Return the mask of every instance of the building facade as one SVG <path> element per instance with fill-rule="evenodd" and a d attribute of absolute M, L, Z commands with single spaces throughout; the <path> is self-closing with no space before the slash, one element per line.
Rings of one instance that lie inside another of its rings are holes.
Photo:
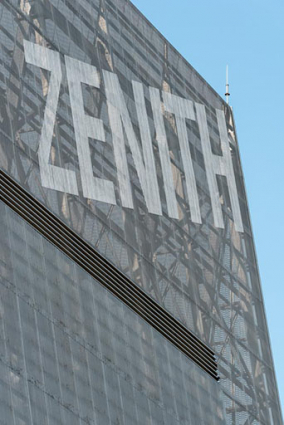
<path fill-rule="evenodd" d="M 0 174 L 1 185 L 0 246 L 0 424 L 19 424 L 174 425 L 282 425 L 282 418 L 270 346 L 233 116 L 229 106 L 139 12 L 128 0 L 2 0 L 0 7 Z"/>

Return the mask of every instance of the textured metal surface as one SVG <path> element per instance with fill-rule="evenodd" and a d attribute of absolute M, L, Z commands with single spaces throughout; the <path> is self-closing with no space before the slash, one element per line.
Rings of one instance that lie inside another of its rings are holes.
<path fill-rule="evenodd" d="M 0 254 L 0 305 L 1 309 L 0 336 L 0 398 L 1 424 L 68 425 L 111 425 L 116 424 L 131 425 L 160 424 L 213 425 L 225 424 L 219 383 L 197 366 L 135 313 L 127 307 L 74 262 L 56 248 L 2 202 L 0 202 L 0 235 L 1 239 Z"/>
<path fill-rule="evenodd" d="M 217 353 L 220 373 L 220 385 L 209 378 L 220 390 L 220 399 L 210 423 L 233 425 L 280 425 L 282 421 L 249 217 L 232 113 L 222 100 L 196 72 L 143 17 L 127 0 L 92 0 L 3 0 L 0 6 L 0 166 L 4 170 L 117 267 Z M 122 206 L 131 198 L 120 199 L 120 186 L 123 176 L 118 177 L 111 125 L 105 91 L 82 84 L 84 108 L 87 114 L 104 122 L 105 141 L 88 139 L 94 178 L 112 181 L 117 201 L 115 205 L 85 198 L 78 148 L 75 135 L 76 131 L 66 73 L 66 56 L 96 67 L 102 83 L 104 70 L 117 75 L 139 146 L 142 136 L 134 103 L 133 80 L 143 84 L 150 136 L 152 143 L 163 216 L 149 214 L 131 147 L 126 143 L 126 155 L 134 210 Z M 165 110 L 161 90 L 205 106 L 212 157 L 224 155 L 216 110 L 224 110 L 244 233 L 235 229 L 237 212 L 233 215 L 232 180 L 227 178 L 224 168 L 221 176 L 215 174 L 221 167 L 221 161 L 208 159 L 212 167 L 210 178 L 202 144 L 206 142 L 197 123 L 187 119 L 186 128 L 196 183 L 202 224 L 193 223 L 189 204 L 186 174 L 178 140 L 178 124 L 175 116 Z M 50 85 L 50 72 L 28 63 L 25 58 L 24 40 L 59 53 L 62 72 L 62 79 L 50 150 L 49 165 L 75 173 L 79 196 L 44 188 L 39 167 L 39 148 Z M 22 373 L 22 379 L 11 377 L 8 368 L 5 376 L 15 390 L 13 397 L 6 393 L 10 404 L 20 411 L 21 395 L 29 384 L 22 363 L 14 368 Z M 209 400 L 217 387 L 197 387 L 203 374 L 198 370 L 191 384 L 187 385 L 188 399 Z M 5 335 L 8 341 L 14 341 L 9 314 L 20 309 L 9 309 L 9 296 L 19 305 L 19 298 L 9 286 L 4 304 Z M 150 371 L 145 365 L 146 375 L 154 377 L 148 388 L 164 388 L 163 374 L 157 376 L 155 366 Z M 194 418 L 191 410 L 183 423 L 202 424 L 207 420 L 199 406 Z M 77 391 L 70 389 L 66 404 L 79 412 Z M 17 252 L 13 258 L 22 264 L 21 272 L 24 277 L 27 254 Z M 50 308 L 56 308 L 58 300 L 45 293 L 42 297 Z M 3 252 L 2 267 L 9 267 L 10 243 Z M 31 286 L 36 290 L 35 277 L 27 277 L 27 292 Z M 116 346 L 108 364 L 114 365 L 114 356 L 123 358 Z M 108 414 L 97 423 L 116 423 Z M 15 353 L 8 349 L 7 356 L 12 365 Z M 170 396 L 159 405 L 162 411 L 171 400 Z M 51 373 L 58 377 L 61 368 L 51 367 Z M 223 229 L 215 226 L 221 218 L 224 225 Z M 212 191 L 216 195 L 215 208 L 212 204 Z M 53 404 L 60 410 L 60 397 Z M 152 425 L 158 424 L 160 419 L 152 418 Z M 82 289 L 78 278 L 74 287 Z M 38 338 L 46 338 L 40 329 Z M 171 365 L 176 358 L 169 354 Z M 33 423 L 28 415 L 25 423 Z M 167 202 L 175 196 L 176 203 Z M 163 102 L 163 114 L 158 105 Z M 171 424 L 179 421 L 176 415 Z M 23 392 L 17 392 L 21 384 Z M 151 107 L 156 100 L 157 107 Z M 31 409 L 27 403 L 24 409 Z"/>
<path fill-rule="evenodd" d="M 171 342 L 182 352 L 215 379 L 219 381 L 216 359 L 213 351 L 208 347 L 150 297 L 135 284 L 75 233 L 45 207 L 11 179 L 7 174 L 0 170 L 0 199 L 18 214 L 59 249 L 67 255 L 99 282 Z"/>

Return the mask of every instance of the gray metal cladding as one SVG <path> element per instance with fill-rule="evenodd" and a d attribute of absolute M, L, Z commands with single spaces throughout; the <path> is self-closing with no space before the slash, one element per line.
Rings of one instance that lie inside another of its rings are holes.
<path fill-rule="evenodd" d="M 218 381 L 219 377 L 217 368 L 216 357 L 213 351 L 163 308 L 111 263 L 108 261 L 67 226 L 4 172 L 0 169 L 0 199 L 57 248 L 82 268 L 90 275 L 165 337 L 183 353 L 211 376 Z"/>
<path fill-rule="evenodd" d="M 48 424 L 59 423 L 134 424 L 247 425 L 281 425 L 282 420 L 275 378 L 232 111 L 214 91 L 138 11 L 127 0 L 3 0 L 0 5 L 0 167 L 89 244 L 127 276 L 216 353 L 221 381 L 216 382 L 46 240 L 1 202 L 1 285 L 0 310 L 1 346 L 0 400 L 3 423 Z"/>
<path fill-rule="evenodd" d="M 0 390 L 1 422 L 7 424 L 17 423 L 34 424 L 159 424 L 224 424 L 220 385 L 208 374 L 204 372 L 141 318 L 96 281 L 86 272 L 56 248 L 1 201 L 0 206 L 1 263 L 0 294 L 1 299 Z"/>

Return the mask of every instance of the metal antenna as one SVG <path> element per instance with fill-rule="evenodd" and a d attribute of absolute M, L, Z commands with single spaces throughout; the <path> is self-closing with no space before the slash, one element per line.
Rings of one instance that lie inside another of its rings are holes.
<path fill-rule="evenodd" d="M 229 88 L 229 83 L 228 68 L 228 64 L 226 67 L 226 93 L 225 93 L 227 104 L 229 104 L 229 95 L 230 97 Z"/>

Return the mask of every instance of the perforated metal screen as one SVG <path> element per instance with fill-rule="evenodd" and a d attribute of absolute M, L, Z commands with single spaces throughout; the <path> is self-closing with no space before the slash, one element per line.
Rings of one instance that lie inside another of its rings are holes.
<path fill-rule="evenodd" d="M 195 365 L 155 331 L 75 265 L 6 206 L 1 203 L 1 302 L 0 324 L 1 410 L 4 423 L 51 424 L 81 423 L 108 424 L 173 424 L 280 425 L 282 421 L 248 211 L 233 117 L 230 108 L 137 10 L 127 0 L 3 0 L 0 5 L 0 163 L 2 169 L 143 290 L 215 352 L 221 379 L 218 383 Z M 125 148 L 130 180 L 132 207 L 125 207 L 121 187 L 125 168 L 119 172 L 110 110 L 117 99 L 107 100 L 107 79 L 106 75 L 117 75 L 140 152 L 142 144 L 139 118 L 132 81 L 142 83 L 162 213 L 149 213 L 136 162 L 124 128 Z M 216 203 L 220 205 L 224 227 L 217 227 L 213 215 L 210 181 L 202 140 L 202 120 L 186 119 L 186 133 L 196 186 L 201 225 L 192 220 L 194 205 L 190 203 L 187 174 L 189 167 L 182 156 L 177 117 L 167 111 L 162 91 L 192 101 L 194 117 L 202 116 L 198 105 L 204 105 L 212 155 L 224 155 L 218 111 L 224 111 L 243 231 L 236 230 L 236 215 L 231 195 L 231 180 L 223 176 L 217 176 L 218 191 Z M 102 119 L 106 141 L 101 143 L 97 136 L 88 139 L 93 176 L 113 183 L 115 202 L 111 204 L 87 197 L 78 154 L 78 123 L 70 95 L 72 75 L 67 57 L 97 68 L 100 88 L 82 82 L 83 114 Z M 52 72 L 48 71 L 47 56 L 41 56 L 45 66 L 35 66 L 24 47 L 24 40 L 54 53 L 59 60 L 55 81 L 62 71 L 47 163 L 72 172 L 79 194 L 47 188 L 39 168 L 39 141 L 44 127 Z M 158 90 L 167 142 L 178 217 L 173 219 L 167 197 L 167 184 L 161 158 L 162 144 L 153 103 L 153 90 Z"/>

